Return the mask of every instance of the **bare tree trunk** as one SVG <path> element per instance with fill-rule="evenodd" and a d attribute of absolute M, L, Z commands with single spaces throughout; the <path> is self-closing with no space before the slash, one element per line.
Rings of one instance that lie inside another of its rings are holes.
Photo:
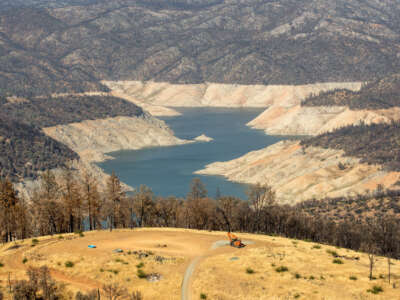
<path fill-rule="evenodd" d="M 372 254 L 368 254 L 370 264 L 369 269 L 370 269 L 369 280 L 372 280 L 372 276 L 374 264 L 374 255 Z"/>

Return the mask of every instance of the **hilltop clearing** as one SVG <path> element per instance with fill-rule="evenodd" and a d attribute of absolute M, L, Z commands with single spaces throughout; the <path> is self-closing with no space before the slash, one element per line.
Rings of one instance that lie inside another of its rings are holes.
<path fill-rule="evenodd" d="M 377 278 L 371 282 L 368 278 L 369 266 L 367 255 L 340 248 L 277 237 L 241 233 L 240 237 L 254 243 L 238 250 L 227 245 L 212 250 L 214 242 L 227 239 L 225 232 L 216 232 L 176 229 L 145 228 L 145 229 L 87 232 L 82 236 L 67 233 L 61 237 L 43 237 L 35 240 L 3 245 L 0 251 L 2 290 L 8 300 L 9 294 L 4 287 L 9 271 L 13 281 L 24 278 L 26 269 L 30 266 L 48 266 L 52 277 L 57 281 L 65 283 L 68 291 L 75 292 L 79 290 L 85 292 L 113 283 L 130 291 L 139 290 L 145 299 L 180 299 L 181 285 L 186 268 L 197 257 L 202 257 L 195 269 L 189 284 L 191 299 L 198 299 L 202 293 L 209 299 L 267 299 L 282 297 L 312 299 L 353 299 L 358 297 L 365 298 L 372 294 L 366 291 L 372 289 L 374 285 L 381 287 L 384 291 L 376 295 L 376 299 L 395 299 L 399 291 L 388 284 L 386 276 L 387 261 L 379 256 L 374 271 Z M 392 259 L 392 282 L 398 286 L 400 278 L 400 262 Z M 159 281 L 153 282 L 146 280 L 146 274 L 156 273 L 162 276 Z M 332 263 L 336 259 L 332 253 L 340 257 L 341 264 Z M 94 250 L 87 247 L 91 244 L 97 245 Z M 113 252 L 120 248 L 123 252 Z M 142 279 L 137 275 L 144 274 Z"/>

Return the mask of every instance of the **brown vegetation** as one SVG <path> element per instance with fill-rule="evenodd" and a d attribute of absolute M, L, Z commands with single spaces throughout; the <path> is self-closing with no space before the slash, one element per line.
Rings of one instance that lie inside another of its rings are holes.
<path fill-rule="evenodd" d="M 400 170 L 400 122 L 394 122 L 390 124 L 374 124 L 366 125 L 364 124 L 347 126 L 334 131 L 326 133 L 310 138 L 302 140 L 301 144 L 305 149 L 309 146 L 343 150 L 347 156 L 351 156 L 361 158 L 361 162 L 383 165 L 386 169 L 394 171 Z"/>
<path fill-rule="evenodd" d="M 300 206 L 294 207 L 277 205 L 274 201 L 274 194 L 269 186 L 253 186 L 249 192 L 249 202 L 232 197 L 222 197 L 215 199 L 207 197 L 202 183 L 198 180 L 194 181 L 187 201 L 171 197 L 167 199 L 155 197 L 149 188 L 143 186 L 132 196 L 125 195 L 121 190 L 120 182 L 114 173 L 110 178 L 103 198 L 97 191 L 95 183 L 81 183 L 70 177 L 67 169 L 61 179 L 57 181 L 53 174 L 48 171 L 42 175 L 42 185 L 29 203 L 25 203 L 15 195 L 11 185 L 7 180 L 3 181 L 1 192 L 2 206 L 0 212 L 10 220 L 11 213 L 18 217 L 12 217 L 13 222 L 2 223 L 2 240 L 7 241 L 41 235 L 78 231 L 85 229 L 84 219 L 90 216 L 90 225 L 85 227 L 99 228 L 102 221 L 106 221 L 108 230 L 116 228 L 130 228 L 138 226 L 157 227 L 175 226 L 184 228 L 249 232 L 277 235 L 329 244 L 359 250 L 368 242 L 379 248 L 377 254 L 400 258 L 400 238 L 392 233 L 400 229 L 400 219 L 395 215 L 386 215 L 382 218 L 371 217 L 364 221 L 359 219 L 332 220 L 316 213 L 310 214 L 310 206 L 303 211 Z M 365 235 L 365 231 L 372 232 L 369 236 Z"/>
<path fill-rule="evenodd" d="M 399 93 L 400 89 L 400 74 L 392 74 L 394 75 L 387 76 L 371 82 L 363 86 L 360 90 L 356 92 L 344 89 L 335 90 L 321 93 L 317 95 L 310 96 L 301 103 L 302 106 L 347 106 L 353 110 L 369 109 L 367 110 L 385 109 L 393 107 L 400 107 L 400 101 Z"/>

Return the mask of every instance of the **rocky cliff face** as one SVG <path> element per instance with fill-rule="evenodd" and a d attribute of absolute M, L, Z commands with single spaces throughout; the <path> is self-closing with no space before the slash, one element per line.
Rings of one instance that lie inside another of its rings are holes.
<path fill-rule="evenodd" d="M 156 82 L 150 81 L 146 82 L 136 81 L 103 81 L 103 83 L 111 89 L 113 93 L 123 94 L 133 98 L 141 103 L 156 106 L 183 107 L 199 107 L 203 106 L 226 107 L 267 107 L 273 105 L 278 105 L 286 107 L 290 107 L 298 104 L 309 95 L 340 88 L 344 88 L 355 91 L 360 89 L 362 83 L 358 82 L 343 82 L 319 83 L 303 85 L 249 85 L 227 84 L 212 83 L 196 84 L 173 84 L 165 82 Z"/>
<path fill-rule="evenodd" d="M 44 128 L 43 131 L 49 136 L 67 145 L 73 150 L 78 153 L 84 161 L 101 161 L 107 158 L 104 154 L 110 152 L 127 149 L 137 149 L 146 147 L 161 146 L 169 146 L 187 143 L 191 141 L 182 140 L 174 136 L 172 130 L 169 129 L 164 122 L 153 117 L 148 114 L 138 117 L 120 117 L 96 120 L 89 120 L 81 122 Z"/>
<path fill-rule="evenodd" d="M 359 159 L 344 156 L 342 151 L 312 147 L 303 150 L 298 141 L 283 141 L 261 150 L 251 152 L 239 158 L 225 162 L 218 162 L 207 165 L 205 169 L 197 171 L 197 174 L 225 176 L 228 180 L 253 184 L 268 182 L 276 191 L 279 203 L 293 204 L 307 199 L 344 196 L 375 190 L 379 184 L 386 188 L 400 188 L 396 183 L 400 178 L 400 172 L 385 172 L 375 165 L 361 164 Z"/>

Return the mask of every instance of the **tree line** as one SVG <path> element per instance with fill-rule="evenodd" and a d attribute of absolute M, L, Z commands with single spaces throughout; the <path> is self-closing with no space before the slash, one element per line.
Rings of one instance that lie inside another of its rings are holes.
<path fill-rule="evenodd" d="M 35 191 L 30 199 L 21 198 L 14 189 L 12 183 L 6 179 L 0 180 L 0 231 L 2 243 L 37 236 L 90 230 L 144 227 L 175 227 L 206 230 L 215 230 L 245 232 L 280 236 L 322 243 L 367 252 L 373 255 L 382 255 L 391 258 L 400 258 L 400 218 L 394 214 L 388 214 L 382 217 L 371 217 L 367 219 L 329 219 L 326 215 L 310 214 L 310 202 L 303 206 L 278 205 L 275 200 L 275 193 L 270 186 L 257 184 L 249 188 L 247 200 L 229 196 L 218 195 L 216 199 L 209 197 L 205 185 L 198 179 L 193 180 L 186 198 L 155 196 L 150 188 L 143 185 L 131 196 L 125 193 L 117 176 L 113 173 L 109 178 L 104 191 L 100 191 L 98 183 L 88 173 L 78 180 L 70 169 L 66 169 L 58 176 L 48 170 L 41 175 L 40 187 Z"/>

